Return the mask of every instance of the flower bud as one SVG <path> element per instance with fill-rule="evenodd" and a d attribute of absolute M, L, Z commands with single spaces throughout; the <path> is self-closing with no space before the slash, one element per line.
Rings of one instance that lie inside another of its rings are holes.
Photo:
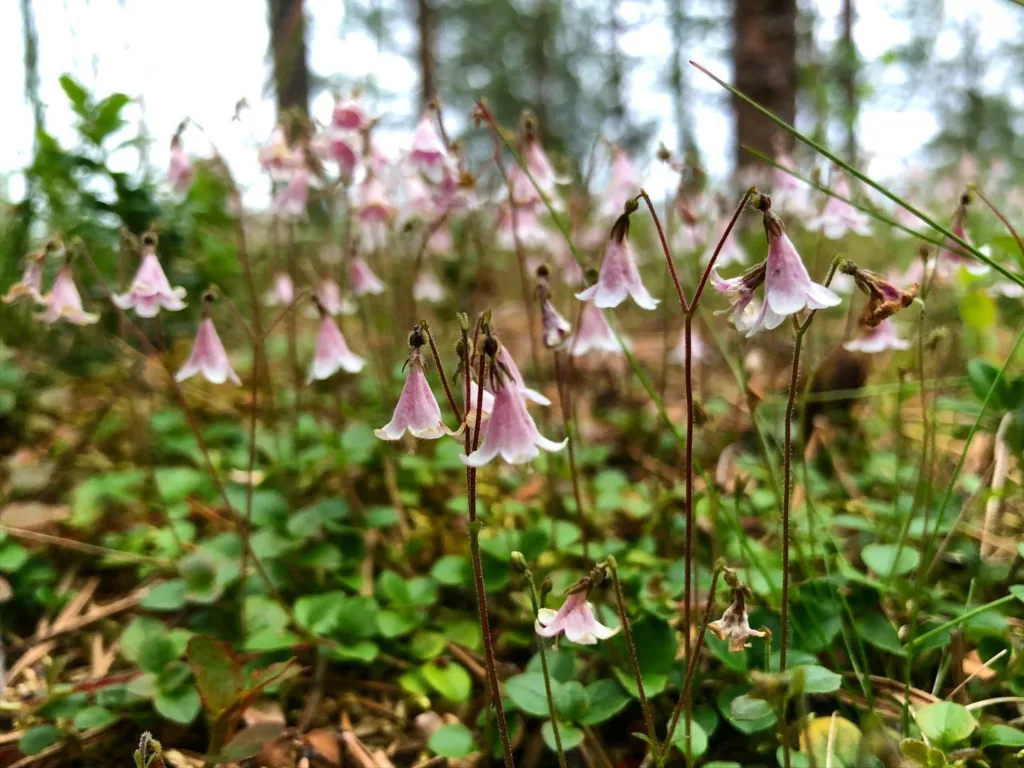
<path fill-rule="evenodd" d="M 528 565 L 525 557 L 520 551 L 512 551 L 510 558 L 512 566 L 520 573 L 526 573 L 528 569 Z"/>

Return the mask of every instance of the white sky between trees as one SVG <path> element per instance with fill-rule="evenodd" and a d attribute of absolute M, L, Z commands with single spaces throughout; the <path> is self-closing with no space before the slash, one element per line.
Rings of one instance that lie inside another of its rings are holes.
<path fill-rule="evenodd" d="M 100 97 L 117 90 L 139 100 L 124 112 L 132 120 L 145 123 L 154 140 L 149 159 L 158 170 L 166 167 L 169 139 L 181 119 L 188 116 L 202 124 L 230 164 L 245 193 L 246 204 L 260 207 L 268 201 L 268 188 L 256 161 L 256 147 L 269 137 L 274 121 L 274 105 L 265 88 L 269 78 L 268 33 L 263 0 L 33 0 L 40 46 L 39 74 L 48 130 L 69 145 L 74 139 L 73 118 L 57 79 L 68 72 Z M 855 36 L 870 82 L 881 93 L 867 96 L 861 112 L 859 139 L 874 175 L 897 177 L 937 129 L 936 117 L 923 105 L 900 97 L 906 75 L 892 67 L 871 67 L 881 54 L 909 37 L 909 29 L 892 21 L 882 0 L 859 0 Z M 391 126 L 378 135 L 385 150 L 394 155 L 408 144 L 414 120 L 418 74 L 409 60 L 390 54 L 378 54 L 373 39 L 344 25 L 344 3 L 339 0 L 307 0 L 310 70 L 323 75 L 342 73 L 352 80 L 374 74 L 381 88 L 401 95 L 386 106 Z M 659 139 L 672 149 L 676 139 L 671 96 L 661 84 L 672 43 L 660 3 L 623 0 L 619 14 L 628 32 L 619 40 L 623 53 L 637 59 L 626 86 L 632 115 L 639 120 L 659 118 L 660 125 L 646 157 L 636 158 L 650 192 L 660 195 L 674 184 L 672 175 L 652 160 Z M 16 172 L 31 161 L 33 127 L 31 110 L 24 98 L 23 34 L 19 3 L 8 0 L 0 3 L 0 111 L 4 119 L 0 147 L 0 174 L 11 174 L 8 194 L 17 200 L 23 187 Z M 729 173 L 732 158 L 731 118 L 725 93 L 694 70 L 687 68 L 694 122 L 707 169 L 717 178 Z M 1020 31 L 1024 12 L 1006 0 L 947 0 L 948 24 L 935 43 L 939 58 L 953 56 L 961 46 L 956 24 L 967 18 L 978 23 L 982 56 Z M 730 63 L 718 54 L 728 50 L 728 23 L 711 39 L 702 39 L 684 54 L 730 79 Z M 836 38 L 840 0 L 817 0 L 817 43 L 825 51 Z M 408 24 L 391 31 L 394 42 L 413 51 L 415 30 Z M 322 92 L 311 105 L 315 118 L 328 120 L 333 98 Z M 209 155 L 208 145 L 195 131 L 186 134 L 186 149 L 196 155 Z M 110 161 L 118 170 L 135 170 L 138 158 L 126 151 Z M 244 97 L 250 106 L 241 124 L 231 121 L 235 103 Z M 718 0 L 690 0 L 694 11 Z M 1015 85 L 1011 97 L 1024 102 L 1024 89 Z M 446 115 L 452 126 L 459 126 L 464 116 Z"/>

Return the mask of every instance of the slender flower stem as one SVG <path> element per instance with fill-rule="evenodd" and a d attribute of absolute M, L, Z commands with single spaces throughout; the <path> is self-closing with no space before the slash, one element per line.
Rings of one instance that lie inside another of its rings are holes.
<path fill-rule="evenodd" d="M 646 191 L 641 189 L 639 196 L 644 200 L 650 211 L 655 224 L 666 259 L 666 263 L 681 307 L 684 313 L 689 313 L 690 307 L 682 289 L 666 237 L 663 228 L 652 201 Z"/>
<path fill-rule="evenodd" d="M 584 567 L 589 569 L 590 565 L 589 540 L 587 529 L 587 519 L 584 508 L 575 456 L 576 426 L 572 414 L 572 394 L 568 385 L 567 376 L 562 364 L 560 351 L 555 350 L 553 354 L 555 371 L 559 397 L 559 401 L 563 416 L 564 427 L 568 441 L 568 459 L 578 523 L 580 530 L 583 553 Z"/>
<path fill-rule="evenodd" d="M 606 560 L 611 577 L 620 621 L 627 647 L 628 654 L 638 692 L 651 749 L 657 752 L 658 746 L 654 721 L 648 700 L 645 693 L 637 655 L 632 635 L 630 622 L 626 611 L 624 598 L 618 574 L 616 559 L 610 555 Z"/>
<path fill-rule="evenodd" d="M 667 731 L 663 749 L 659 758 L 658 764 L 663 762 L 672 743 L 674 733 L 684 706 L 684 702 L 691 702 L 692 685 L 699 657 L 703 647 L 706 631 L 711 619 L 718 579 L 724 563 L 720 560 L 716 565 L 712 578 L 701 621 L 692 658 L 688 658 L 682 693 L 673 711 Z M 689 757 L 691 746 L 688 739 L 686 746 L 686 753 Z"/>
<path fill-rule="evenodd" d="M 489 620 L 479 543 L 480 523 L 477 519 L 476 500 L 476 468 L 467 467 L 467 484 L 470 546 L 479 619 L 492 702 L 495 710 L 506 768 L 514 768 L 514 759 L 501 697 Z M 478 447 L 481 418 L 486 356 L 480 352 L 478 375 L 478 401 L 472 438 L 467 434 L 465 445 L 466 456 Z M 468 403 L 470 389 L 470 355 L 467 344 L 464 353 L 464 368 Z"/>
<path fill-rule="evenodd" d="M 446 375 L 435 343 L 427 322 L 425 320 L 420 323 L 427 338 L 430 349 L 449 404 L 459 424 L 463 423 L 463 417 L 461 412 L 454 397 Z"/>
<path fill-rule="evenodd" d="M 538 638 L 538 645 L 551 724 L 560 768 L 568 768 L 562 743 L 552 689 L 544 638 Z M 526 567 L 524 571 L 527 580 L 534 617 L 539 618 L 540 602 L 532 572 Z"/>
<path fill-rule="evenodd" d="M 253 366 L 251 374 L 251 407 L 249 429 L 249 451 L 246 482 L 246 494 L 244 528 L 244 537 L 248 537 L 251 526 L 254 490 L 255 481 L 253 477 L 256 453 L 256 435 L 260 366 L 260 343 L 257 339 L 253 339 Z M 245 629 L 244 609 L 246 593 L 249 547 L 242 547 L 240 581 L 241 609 L 241 622 L 244 633 Z"/>
<path fill-rule="evenodd" d="M 977 186 L 971 185 L 971 189 L 986 205 L 1008 230 L 1015 241 L 1022 255 L 1024 255 L 1024 243 L 1014 227 L 1006 217 L 981 191 Z"/>

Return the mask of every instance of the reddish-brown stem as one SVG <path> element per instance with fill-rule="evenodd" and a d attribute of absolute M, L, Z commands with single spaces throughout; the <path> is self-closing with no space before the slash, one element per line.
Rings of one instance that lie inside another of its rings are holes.
<path fill-rule="evenodd" d="M 1022 255 L 1024 255 L 1024 243 L 1014 227 L 1001 211 L 975 186 L 971 188 L 977 195 L 1003 224 L 1014 239 Z"/>
<path fill-rule="evenodd" d="M 624 598 L 617 570 L 617 564 L 614 558 L 609 555 L 607 562 L 613 586 L 620 622 L 636 684 L 647 731 L 647 735 L 650 740 L 650 749 L 656 754 L 658 750 L 654 718 L 643 686 L 643 682 L 628 615 L 626 611 Z"/>
<path fill-rule="evenodd" d="M 665 256 L 668 269 L 681 307 L 684 313 L 690 313 L 690 306 L 687 301 L 681 286 L 671 254 L 669 246 L 663 228 L 652 201 L 645 190 L 641 189 L 640 195 L 644 200 L 653 218 Z"/>
<path fill-rule="evenodd" d="M 253 351 L 253 366 L 251 374 L 251 408 L 249 430 L 249 451 L 246 484 L 246 494 L 244 528 L 244 535 L 248 537 L 251 524 L 253 503 L 254 483 L 253 477 L 256 453 L 256 432 L 258 408 L 260 343 L 257 339 L 253 339 L 252 345 Z M 240 593 L 242 597 L 241 622 L 244 633 L 245 629 L 244 612 L 249 551 L 249 547 L 243 547 L 242 552 L 240 580 Z"/>
<path fill-rule="evenodd" d="M 703 273 L 693 297 L 690 312 L 695 311 L 719 255 L 737 220 L 747 205 L 748 201 L 756 192 L 756 188 L 751 187 L 743 195 L 713 253 Z"/>
<path fill-rule="evenodd" d="M 462 413 L 455 400 L 446 375 L 436 346 L 428 325 L 427 321 L 422 321 L 421 324 L 427 338 L 430 349 L 449 404 L 456 418 L 458 424 L 462 424 L 463 420 Z"/>
<path fill-rule="evenodd" d="M 782 519 L 782 563 L 783 573 L 780 648 L 780 671 L 785 673 L 786 667 L 788 640 L 790 537 L 790 519 L 792 496 L 791 460 L 792 456 L 792 422 L 799 377 L 799 367 L 802 342 L 806 327 L 800 329 L 794 319 L 794 324 L 796 328 L 790 380 L 784 423 L 783 476 L 784 489 Z"/>

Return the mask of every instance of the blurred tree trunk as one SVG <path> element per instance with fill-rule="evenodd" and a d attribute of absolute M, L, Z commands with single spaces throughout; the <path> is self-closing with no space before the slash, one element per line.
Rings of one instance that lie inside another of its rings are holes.
<path fill-rule="evenodd" d="M 669 71 L 669 81 L 673 99 L 673 107 L 677 141 L 676 151 L 682 155 L 691 149 L 694 145 L 691 129 L 686 110 L 686 86 L 683 65 L 683 52 L 686 46 L 686 23 L 685 0 L 667 0 L 672 40 L 672 58 Z"/>
<path fill-rule="evenodd" d="M 304 0 L 268 0 L 268 19 L 277 105 L 279 114 L 291 109 L 297 110 L 308 116 L 309 104 L 310 79 L 307 61 L 307 50 L 304 5 Z"/>
<path fill-rule="evenodd" d="M 856 16 L 853 0 L 843 0 L 841 18 L 839 83 L 843 97 L 843 123 L 845 130 L 845 146 L 846 160 L 855 165 L 857 161 L 857 124 L 859 109 L 859 103 L 857 87 L 857 78 L 859 67 L 859 58 L 853 34 Z"/>
<path fill-rule="evenodd" d="M 437 95 L 437 79 L 435 49 L 436 12 L 429 0 L 416 0 L 416 21 L 418 33 L 418 58 L 420 73 L 420 93 L 421 107 L 424 111 Z"/>
<path fill-rule="evenodd" d="M 735 85 L 739 90 L 791 124 L 795 120 L 797 81 L 796 46 L 796 0 L 735 0 L 733 20 L 734 35 L 733 54 Z M 735 161 L 738 169 L 756 160 L 740 147 L 747 145 L 769 155 L 773 154 L 773 139 L 778 130 L 771 121 L 734 98 L 733 105 L 735 120 Z M 788 146 L 792 141 L 786 136 Z"/>

